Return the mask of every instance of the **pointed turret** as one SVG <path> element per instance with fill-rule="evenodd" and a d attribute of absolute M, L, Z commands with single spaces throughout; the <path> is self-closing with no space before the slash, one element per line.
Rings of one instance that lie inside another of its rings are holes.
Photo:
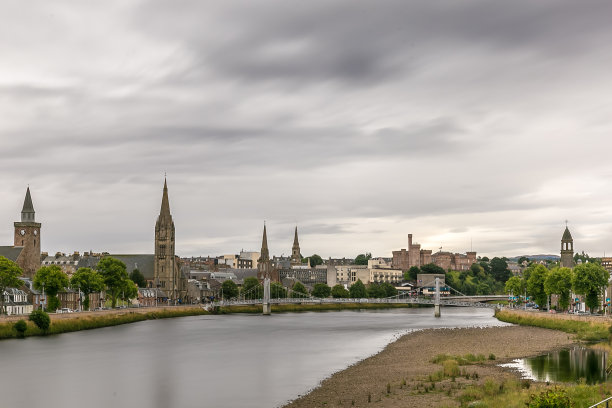
<path fill-rule="evenodd" d="M 562 267 L 574 268 L 574 262 L 573 255 L 574 257 L 573 244 L 573 239 L 570 232 L 566 224 L 566 228 L 562 237 L 561 244 L 561 258 L 560 262 Z"/>
<path fill-rule="evenodd" d="M 35 212 L 32 201 L 30 191 L 28 186 L 21 215 L 21 222 L 35 222 Z"/>

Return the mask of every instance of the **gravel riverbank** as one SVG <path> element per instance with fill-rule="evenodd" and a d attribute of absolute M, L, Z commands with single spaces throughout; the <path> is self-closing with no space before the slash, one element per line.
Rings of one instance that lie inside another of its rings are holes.
<path fill-rule="evenodd" d="M 287 408 L 338 407 L 354 406 L 359 407 L 446 407 L 460 406 L 455 397 L 460 394 L 462 385 L 484 382 L 487 377 L 499 380 L 512 377 L 517 378 L 516 374 L 497 366 L 516 358 L 536 355 L 546 351 L 570 345 L 574 342 L 573 336 L 559 331 L 523 326 L 508 326 L 506 327 L 449 329 L 428 329 L 407 334 L 387 346 L 383 351 L 344 370 L 323 381 L 320 386 L 308 394 L 286 405 Z M 432 363 L 432 359 L 439 354 L 464 355 L 469 353 L 486 355 L 494 354 L 496 359 L 464 367 L 468 372 L 477 374 L 478 380 L 459 378 L 453 382 L 449 379 L 439 383 L 435 392 L 422 392 L 423 383 L 427 381 L 428 376 L 441 369 L 441 365 Z"/>

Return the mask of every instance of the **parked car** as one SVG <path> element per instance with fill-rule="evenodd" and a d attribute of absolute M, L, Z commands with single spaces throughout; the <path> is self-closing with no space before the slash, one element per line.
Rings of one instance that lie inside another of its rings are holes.
<path fill-rule="evenodd" d="M 56 313 L 73 313 L 73 311 L 69 308 L 60 308 L 62 309 L 58 309 L 57 308 Z"/>

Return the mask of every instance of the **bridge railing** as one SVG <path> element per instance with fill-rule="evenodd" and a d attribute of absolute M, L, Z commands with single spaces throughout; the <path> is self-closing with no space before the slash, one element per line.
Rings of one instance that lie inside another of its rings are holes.
<path fill-rule="evenodd" d="M 397 298 L 399 297 L 389 298 L 316 298 L 312 297 L 306 298 L 288 298 L 270 299 L 270 304 L 302 304 L 306 303 L 313 304 L 353 303 L 404 304 L 415 304 L 434 305 L 434 299 L 425 297 L 414 297 Z M 443 298 L 439 301 L 441 305 L 452 306 L 474 307 L 481 308 L 492 308 L 499 307 L 498 305 L 476 302 L 471 302 L 452 299 L 447 299 Z M 248 305 L 255 305 L 262 304 L 262 299 L 237 299 L 233 300 L 224 300 L 213 303 L 213 306 Z"/>

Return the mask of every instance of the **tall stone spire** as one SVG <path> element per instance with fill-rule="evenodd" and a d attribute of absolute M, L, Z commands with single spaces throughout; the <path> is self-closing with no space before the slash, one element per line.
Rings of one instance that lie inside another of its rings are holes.
<path fill-rule="evenodd" d="M 171 219 L 168 194 L 167 181 L 165 177 L 164 182 L 163 193 L 161 207 L 160 213 L 160 217 L 168 217 Z"/>
<path fill-rule="evenodd" d="M 155 227 L 154 280 L 154 284 L 162 290 L 170 300 L 175 301 L 179 298 L 181 289 L 180 284 L 180 275 L 175 254 L 175 228 L 169 205 L 167 182 L 165 178 L 164 183 L 161 207 L 160 212 Z"/>
<path fill-rule="evenodd" d="M 272 274 L 273 272 L 272 265 L 270 260 L 267 239 L 266 225 L 264 224 L 261 252 L 257 267 L 258 271 L 257 275 L 258 279 L 269 279 L 273 278 Z"/>
<path fill-rule="evenodd" d="M 29 186 L 28 186 L 21 215 L 21 222 L 35 222 L 35 212 L 32 201 Z"/>
<path fill-rule="evenodd" d="M 260 258 L 260 262 L 263 261 L 268 261 L 269 259 L 269 251 L 267 241 L 267 237 L 266 226 L 264 222 L 263 236 L 262 241 L 261 253 Z"/>
<path fill-rule="evenodd" d="M 297 226 L 296 225 L 295 229 L 293 247 L 292 245 L 291 265 L 300 265 L 301 263 L 301 258 L 302 260 L 300 249 L 298 238 Z"/>

